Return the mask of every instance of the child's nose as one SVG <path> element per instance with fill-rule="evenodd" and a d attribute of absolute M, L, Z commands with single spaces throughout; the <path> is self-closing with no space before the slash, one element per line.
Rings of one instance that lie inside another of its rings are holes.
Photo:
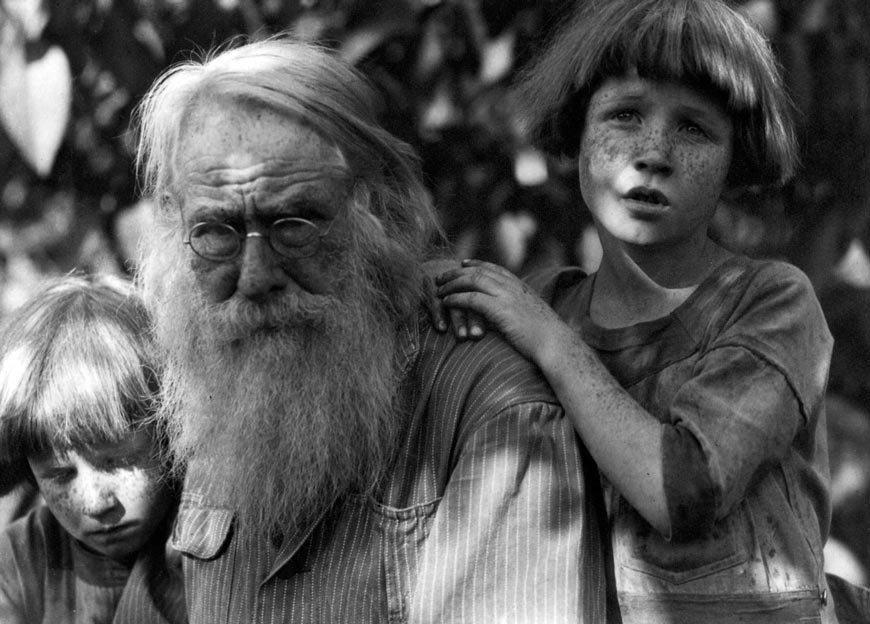
<path fill-rule="evenodd" d="M 635 158 L 634 167 L 640 171 L 662 175 L 670 175 L 673 171 L 673 142 L 664 128 L 651 128 L 639 141 Z"/>
<path fill-rule="evenodd" d="M 114 524 L 124 516 L 124 510 L 111 483 L 99 478 L 94 478 L 83 484 L 81 492 L 83 513 L 105 524 Z"/>

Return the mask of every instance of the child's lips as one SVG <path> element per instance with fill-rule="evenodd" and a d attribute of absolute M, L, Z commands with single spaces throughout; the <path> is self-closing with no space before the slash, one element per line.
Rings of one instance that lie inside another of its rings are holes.
<path fill-rule="evenodd" d="M 643 205 L 661 209 L 669 206 L 670 202 L 665 194 L 653 188 L 639 186 L 633 188 L 622 197 L 629 201 L 638 203 Z"/>
<path fill-rule="evenodd" d="M 108 527 L 101 528 L 90 532 L 90 535 L 99 538 L 108 538 L 120 536 L 128 532 L 134 528 L 135 524 L 136 523 L 130 522 Z"/>

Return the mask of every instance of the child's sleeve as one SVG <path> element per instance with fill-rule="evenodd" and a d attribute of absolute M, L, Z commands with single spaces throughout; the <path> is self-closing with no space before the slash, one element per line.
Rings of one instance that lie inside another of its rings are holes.
<path fill-rule="evenodd" d="M 728 347 L 715 350 L 702 360 L 700 373 L 681 389 L 672 404 L 670 415 L 673 426 L 663 429 L 663 452 L 665 489 L 674 537 L 702 534 L 712 528 L 713 523 L 727 515 L 745 496 L 747 488 L 760 470 L 764 470 L 786 454 L 802 423 L 798 402 L 786 380 L 776 369 L 743 348 Z"/>
<path fill-rule="evenodd" d="M 672 427 L 666 427 L 663 435 L 665 487 L 674 536 L 702 531 L 729 513 L 746 495 L 747 490 L 756 479 L 793 449 L 811 463 L 818 451 L 818 430 L 827 378 L 832 341 L 819 306 L 808 280 L 795 268 L 775 262 L 768 271 L 761 272 L 733 312 L 723 331 L 711 341 L 697 365 L 694 377 L 674 395 L 669 416 Z"/>
<path fill-rule="evenodd" d="M 29 624 L 24 609 L 24 592 L 23 581 L 18 562 L 18 556 L 8 530 L 0 533 L 0 621 L 4 624 Z"/>

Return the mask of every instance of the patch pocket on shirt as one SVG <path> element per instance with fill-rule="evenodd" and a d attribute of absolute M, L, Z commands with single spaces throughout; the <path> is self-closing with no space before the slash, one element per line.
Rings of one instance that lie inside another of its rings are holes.
<path fill-rule="evenodd" d="M 375 519 L 382 541 L 382 561 L 385 582 L 389 624 L 404 623 L 408 621 L 411 593 L 417 584 L 417 572 L 419 559 L 429 534 L 431 522 L 437 511 L 441 498 L 407 508 L 394 508 L 369 500 L 368 505 Z"/>
<path fill-rule="evenodd" d="M 229 541 L 233 523 L 234 513 L 229 509 L 205 506 L 188 499 L 181 502 L 174 527 L 171 542 L 172 547 L 185 554 L 203 560 L 213 559 L 219 556 Z"/>
<path fill-rule="evenodd" d="M 632 591 L 632 581 L 624 575 L 629 570 L 652 576 L 674 585 L 680 585 L 701 579 L 739 565 L 750 559 L 749 537 L 741 528 L 744 511 L 741 507 L 717 524 L 710 535 L 686 542 L 668 541 L 632 510 L 624 510 L 614 533 L 616 558 L 619 566 L 626 569 L 621 574 L 625 591 Z"/>

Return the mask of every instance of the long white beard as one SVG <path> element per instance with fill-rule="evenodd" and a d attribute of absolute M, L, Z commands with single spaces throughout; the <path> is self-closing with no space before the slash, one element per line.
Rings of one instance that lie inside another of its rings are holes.
<path fill-rule="evenodd" d="M 199 297 L 190 271 L 176 264 L 168 281 L 165 272 L 159 301 L 152 301 L 157 337 L 164 351 L 163 402 L 160 415 L 170 434 L 170 447 L 180 466 L 193 459 L 206 463 L 212 480 L 209 490 L 236 509 L 241 527 L 264 534 L 278 530 L 287 535 L 308 525 L 346 492 L 371 490 L 390 464 L 402 418 L 397 409 L 396 326 L 377 295 L 369 292 L 360 271 L 352 269 L 339 297 L 293 296 L 265 305 L 234 302 L 210 306 Z"/>

